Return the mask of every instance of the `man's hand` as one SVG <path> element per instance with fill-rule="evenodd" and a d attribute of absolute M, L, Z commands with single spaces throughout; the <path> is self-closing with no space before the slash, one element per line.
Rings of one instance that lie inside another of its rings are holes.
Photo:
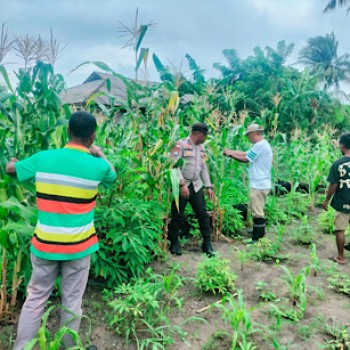
<path fill-rule="evenodd" d="M 327 200 L 325 200 L 322 204 L 323 209 L 326 211 L 328 211 L 328 207 L 329 201 Z"/>
<path fill-rule="evenodd" d="M 99 157 L 100 157 L 103 152 L 100 147 L 99 147 L 96 145 L 91 145 L 89 149 L 91 154 L 94 156 Z"/>
<path fill-rule="evenodd" d="M 233 155 L 233 152 L 235 152 L 228 149 L 226 149 L 223 151 L 223 155 L 230 157 L 234 156 Z"/>
<path fill-rule="evenodd" d="M 109 165 L 111 167 L 112 171 L 116 172 L 115 168 L 114 167 L 111 162 L 107 159 L 104 153 L 101 149 L 101 148 L 95 145 L 91 145 L 89 149 L 90 153 L 94 156 L 99 158 L 103 158 Z"/>
<path fill-rule="evenodd" d="M 180 189 L 180 195 L 185 198 L 188 199 L 190 195 L 190 193 L 188 188 L 185 184 L 184 186 L 181 186 Z"/>
<path fill-rule="evenodd" d="M 214 198 L 214 192 L 211 188 L 207 188 L 207 192 L 210 200 L 213 200 Z"/>
<path fill-rule="evenodd" d="M 10 175 L 14 175 L 16 174 L 15 163 L 18 162 L 18 159 L 14 157 L 12 157 L 6 166 L 6 173 Z"/>

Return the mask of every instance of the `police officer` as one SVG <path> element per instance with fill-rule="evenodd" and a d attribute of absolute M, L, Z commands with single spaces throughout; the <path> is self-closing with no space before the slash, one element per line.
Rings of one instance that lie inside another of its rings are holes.
<path fill-rule="evenodd" d="M 172 218 L 169 228 L 170 252 L 175 255 L 181 255 L 181 248 L 179 242 L 179 233 L 181 225 L 185 219 L 184 213 L 187 203 L 190 203 L 194 211 L 199 224 L 200 230 L 203 238 L 202 251 L 211 257 L 214 253 L 211 244 L 211 229 L 210 220 L 206 208 L 203 187 L 207 189 L 210 200 L 213 198 L 212 186 L 206 164 L 206 155 L 202 145 L 205 141 L 208 133 L 208 128 L 206 124 L 202 123 L 195 123 L 192 127 L 191 135 L 186 138 L 179 140 L 176 145 L 171 154 L 175 162 L 182 158 L 185 160 L 183 167 L 179 168 L 180 186 L 179 211 L 176 206 L 175 201 L 173 201 L 171 210 L 172 214 Z"/>

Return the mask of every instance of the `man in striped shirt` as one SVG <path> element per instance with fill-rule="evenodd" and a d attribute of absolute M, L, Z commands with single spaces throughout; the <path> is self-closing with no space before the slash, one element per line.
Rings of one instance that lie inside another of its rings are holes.
<path fill-rule="evenodd" d="M 256 242 L 265 235 L 266 222 L 264 208 L 266 203 L 266 199 L 271 189 L 272 150 L 267 140 L 265 140 L 262 134 L 263 129 L 260 125 L 253 123 L 249 125 L 245 134 L 253 145 L 253 147 L 247 152 L 232 150 L 225 150 L 224 155 L 228 156 L 238 161 L 245 163 L 250 163 L 249 173 L 250 187 L 250 200 L 249 207 L 252 213 L 253 221 L 252 243 Z"/>
<path fill-rule="evenodd" d="M 100 148 L 93 144 L 96 136 L 96 130 L 97 124 L 94 116 L 84 111 L 74 113 L 70 118 L 68 130 L 70 141 L 64 148 L 55 150 L 42 151 L 24 160 L 11 159 L 6 168 L 7 173 L 16 175 L 19 181 L 35 180 L 38 214 L 38 218 L 30 248 L 33 271 L 27 290 L 27 297 L 20 315 L 14 350 L 21 350 L 35 335 L 40 327 L 42 317 L 46 303 L 53 289 L 57 276 L 61 276 L 62 307 L 60 325 L 65 325 L 74 330 L 79 331 L 82 299 L 87 283 L 90 264 L 90 255 L 99 249 L 98 242 L 94 226 L 94 211 L 99 184 L 112 185 L 116 178 L 115 169 L 108 161 Z M 64 342 L 67 347 L 74 345 L 71 337 L 66 335 Z"/>

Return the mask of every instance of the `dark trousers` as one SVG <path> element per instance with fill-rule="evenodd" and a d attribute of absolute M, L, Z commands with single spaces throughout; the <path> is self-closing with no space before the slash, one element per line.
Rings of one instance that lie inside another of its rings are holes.
<path fill-rule="evenodd" d="M 210 238 L 211 234 L 211 230 L 210 219 L 206 209 L 206 205 L 203 188 L 198 191 L 197 193 L 194 191 L 193 184 L 190 184 L 189 187 L 190 195 L 188 199 L 181 196 L 179 198 L 179 212 L 176 206 L 175 201 L 172 202 L 171 214 L 172 214 L 171 222 L 169 226 L 169 238 L 172 242 L 178 238 L 180 229 L 182 224 L 185 220 L 185 209 L 188 202 L 189 202 L 197 218 L 202 236 Z"/>

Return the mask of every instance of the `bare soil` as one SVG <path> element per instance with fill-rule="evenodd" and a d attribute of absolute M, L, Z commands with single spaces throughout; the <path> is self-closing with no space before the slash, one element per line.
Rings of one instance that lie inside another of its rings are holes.
<path fill-rule="evenodd" d="M 181 257 L 175 257 L 168 254 L 165 261 L 157 261 L 152 264 L 154 271 L 159 274 L 166 270 L 174 263 L 178 263 L 180 267 L 179 274 L 187 278 L 186 283 L 181 290 L 181 295 L 184 299 L 184 306 L 180 309 L 172 309 L 169 317 L 173 325 L 180 325 L 187 333 L 186 343 L 178 339 L 169 349 L 174 350 L 200 349 L 207 350 L 231 348 L 228 337 L 220 334 L 220 331 L 232 332 L 222 319 L 220 309 L 213 307 L 205 308 L 220 300 L 222 296 L 201 293 L 193 282 L 196 272 L 196 264 L 203 259 L 200 249 L 200 242 L 192 241 L 183 248 L 183 253 Z M 266 329 L 275 322 L 268 311 L 269 304 L 260 300 L 260 293 L 256 288 L 256 283 L 260 281 L 267 282 L 271 290 L 281 299 L 287 296 L 287 290 L 280 279 L 284 272 L 281 266 L 285 266 L 297 272 L 311 262 L 308 246 L 294 245 L 291 239 L 293 232 L 300 223 L 296 220 L 291 224 L 287 226 L 283 245 L 284 253 L 288 255 L 288 259 L 284 261 L 271 263 L 246 261 L 242 270 L 237 254 L 237 249 L 246 249 L 245 245 L 238 240 L 228 243 L 224 241 L 214 242 L 213 247 L 224 258 L 229 259 L 231 268 L 238 276 L 236 283 L 237 289 L 243 290 L 245 305 L 252 308 L 252 321 L 255 328 L 261 330 L 253 335 L 252 339 L 259 350 L 265 350 L 275 349 Z M 310 216 L 317 239 L 317 253 L 321 263 L 321 268 L 316 277 L 311 271 L 307 281 L 308 290 L 307 295 L 308 302 L 307 310 L 302 321 L 295 323 L 283 319 L 281 332 L 276 335 L 280 348 L 317 350 L 321 348 L 323 342 L 330 338 L 318 330 L 308 339 L 303 337 L 300 331 L 302 326 L 309 325 L 317 315 L 324 315 L 330 323 L 337 322 L 346 325 L 350 325 L 350 301 L 349 296 L 338 293 L 328 287 L 328 281 L 329 275 L 324 271 L 335 263 L 328 259 L 336 253 L 334 237 L 319 232 L 317 221 L 318 212 L 311 212 Z M 89 337 L 99 350 L 111 350 L 136 349 L 135 344 L 127 347 L 123 339 L 117 336 L 107 327 L 105 315 L 106 307 L 103 301 L 100 287 L 89 285 L 83 303 L 84 313 L 87 317 L 82 320 L 81 334 L 84 338 Z M 9 350 L 15 335 L 15 324 L 2 324 L 0 332 L 0 350 Z M 193 316 L 200 317 L 208 322 L 189 322 L 182 326 L 183 321 Z M 337 269 L 340 273 L 349 274 L 349 264 L 337 265 Z M 58 317 L 57 313 L 50 318 L 50 326 L 55 328 Z M 268 232 L 269 239 L 274 239 L 275 235 L 274 230 L 270 228 Z M 346 251 L 345 258 L 350 262 L 350 252 Z"/>

